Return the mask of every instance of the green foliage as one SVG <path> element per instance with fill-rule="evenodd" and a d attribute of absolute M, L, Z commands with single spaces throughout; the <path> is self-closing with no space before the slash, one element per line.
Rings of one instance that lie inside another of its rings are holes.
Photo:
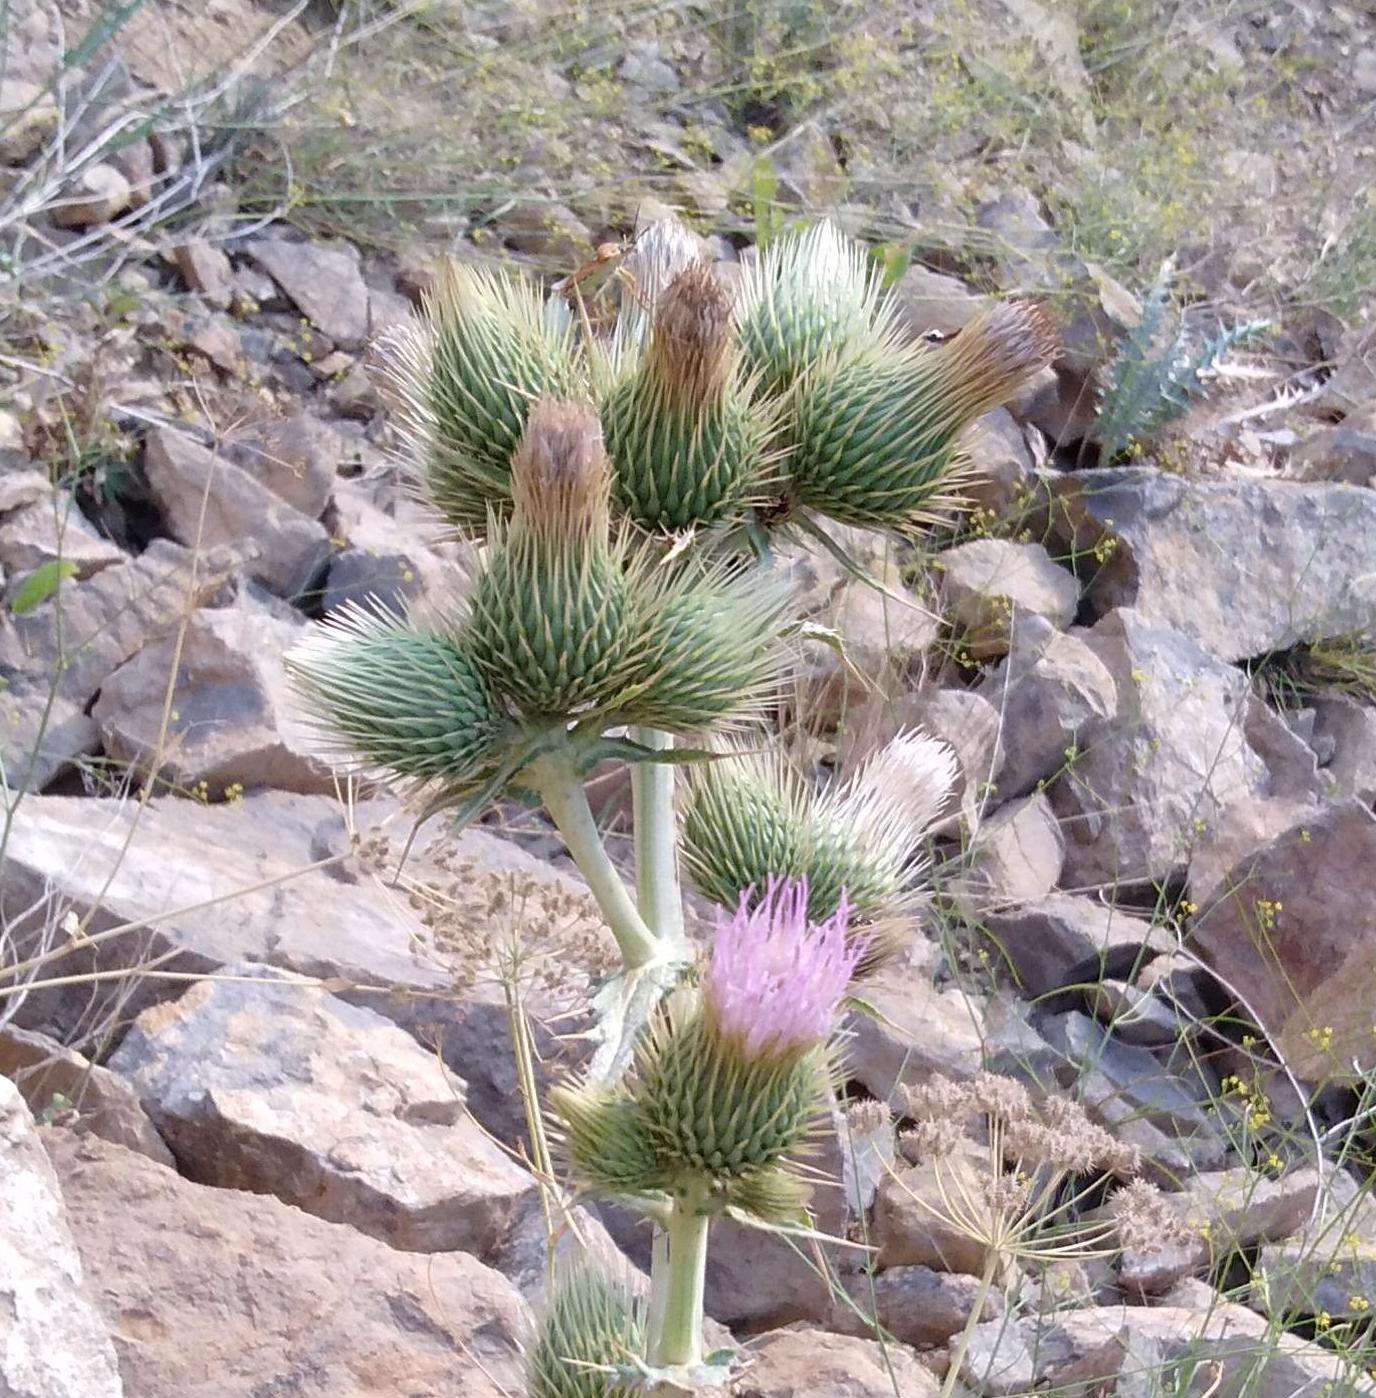
<path fill-rule="evenodd" d="M 629 1398 L 635 1390 L 616 1382 L 614 1375 L 598 1369 L 618 1369 L 643 1358 L 645 1343 L 645 1322 L 641 1306 L 621 1287 L 586 1263 L 556 1281 L 538 1327 L 535 1341 L 526 1354 L 525 1371 L 528 1398 Z"/>
<path fill-rule="evenodd" d="M 1188 411 L 1206 392 L 1205 376 L 1229 350 L 1266 330 L 1268 321 L 1250 322 L 1226 329 L 1196 345 L 1184 319 L 1174 312 L 1169 294 L 1173 268 L 1169 262 L 1163 265 L 1145 300 L 1141 319 L 1129 334 L 1107 370 L 1107 385 L 1102 397 L 1093 434 L 1099 443 L 1101 462 L 1110 463 L 1137 444 L 1145 443 L 1156 433 Z"/>
<path fill-rule="evenodd" d="M 12 596 L 9 606 L 14 615 L 23 615 L 36 609 L 56 594 L 63 582 L 78 576 L 78 568 L 72 561 L 64 559 L 53 559 L 42 564 L 33 570 Z"/>

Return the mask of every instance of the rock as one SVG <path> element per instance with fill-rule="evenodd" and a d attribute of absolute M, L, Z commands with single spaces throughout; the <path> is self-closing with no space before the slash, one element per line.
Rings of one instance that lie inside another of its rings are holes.
<path fill-rule="evenodd" d="M 50 498 L 17 510 L 0 520 L 0 569 L 10 576 L 11 591 L 18 584 L 22 576 L 49 562 L 60 559 L 76 570 L 72 576 L 80 581 L 111 565 L 125 562 L 126 556 L 120 548 L 99 534 L 82 513 L 69 493 L 63 490 L 49 491 Z"/>
<path fill-rule="evenodd" d="M 1062 632 L 1044 618 L 1028 615 L 1013 630 L 1007 661 L 988 676 L 978 691 L 1001 716 L 1001 741 L 1005 756 L 997 783 L 998 795 L 1004 799 L 1028 794 L 1040 783 L 1073 764 L 1082 745 L 1112 720 L 1117 708 L 1117 687 L 1113 676 L 1080 631 Z"/>
<path fill-rule="evenodd" d="M 850 1333 L 870 1334 L 873 1319 L 898 1341 L 921 1348 L 942 1345 L 965 1326 L 979 1298 L 980 1282 L 973 1276 L 935 1270 L 921 1265 L 895 1266 L 871 1276 L 849 1278 L 850 1305 L 838 1301 L 832 1327 Z M 991 1321 L 1004 1313 L 1002 1297 L 995 1291 L 990 1291 L 984 1301 L 981 1318 Z"/>
<path fill-rule="evenodd" d="M 1325 745 L 1328 750 L 1327 759 L 1321 763 L 1320 773 L 1326 795 L 1333 797 L 1353 797 L 1369 805 L 1376 802 L 1376 708 L 1362 704 L 1350 697 L 1334 693 L 1314 700 L 1313 746 Z"/>
<path fill-rule="evenodd" d="M 98 1303 L 112 1325 L 130 1394 L 142 1398 L 257 1398 L 270 1392 L 320 1398 L 366 1393 L 381 1398 L 499 1398 L 522 1389 L 517 1343 L 528 1322 L 520 1297 L 512 1285 L 466 1252 L 416 1256 L 260 1195 L 200 1186 L 113 1145 L 52 1132 L 48 1142 Z"/>
<path fill-rule="evenodd" d="M 78 173 L 48 210 L 48 216 L 56 226 L 67 228 L 83 228 L 111 220 L 130 206 L 132 193 L 129 180 L 111 164 L 98 163 L 87 166 Z"/>
<path fill-rule="evenodd" d="M 870 1241 L 877 1250 L 880 1269 L 915 1266 L 979 1277 L 989 1254 L 987 1244 L 951 1216 L 950 1206 L 943 1202 L 943 1196 L 979 1201 L 987 1184 L 994 1178 L 996 1168 L 985 1149 L 971 1144 L 967 1153 L 948 1156 L 937 1163 L 923 1163 L 902 1170 L 881 1182 L 875 1204 Z"/>
<path fill-rule="evenodd" d="M 565 205 L 553 200 L 522 199 L 501 214 L 500 229 L 503 240 L 518 252 L 546 259 L 570 271 L 588 257 L 593 247 L 593 237 L 587 226 Z"/>
<path fill-rule="evenodd" d="M 255 479 L 288 504 L 310 518 L 319 518 L 329 500 L 338 468 L 345 455 L 345 444 L 337 431 L 308 413 L 298 413 L 257 427 L 235 447 L 236 462 Z"/>
<path fill-rule="evenodd" d="M 158 1163 L 174 1169 L 174 1158 L 138 1101 L 136 1093 L 123 1078 L 43 1034 L 9 1025 L 0 1027 L 0 1074 L 14 1082 L 35 1116 L 73 1118 L 77 1129 L 143 1154 Z"/>
<path fill-rule="evenodd" d="M 944 551 L 938 558 L 944 616 L 964 633 L 964 641 L 976 660 L 1008 654 L 1012 636 L 1027 617 L 1043 618 L 1062 631 L 1074 621 L 1079 598 L 1079 586 L 1073 575 L 1053 562 L 1043 545 L 989 538 L 974 540 Z"/>
<path fill-rule="evenodd" d="M 371 378 L 361 365 L 354 364 L 330 384 L 326 392 L 326 398 L 332 409 L 343 417 L 364 420 L 371 418 L 382 406 L 382 401 Z"/>
<path fill-rule="evenodd" d="M 155 154 L 150 140 L 141 138 L 130 141 L 111 153 L 110 164 L 127 180 L 130 190 L 129 207 L 136 209 L 147 207 L 151 199 L 153 187 L 156 181 Z"/>
<path fill-rule="evenodd" d="M 1321 429 L 1292 451 L 1286 472 L 1288 477 L 1303 482 L 1330 481 L 1359 486 L 1376 485 L 1376 405 L 1346 419 L 1338 425 Z"/>
<path fill-rule="evenodd" d="M 217 310 L 228 310 L 233 297 L 233 275 L 229 258 L 222 249 L 201 239 L 193 239 L 175 248 L 172 257 L 179 273 L 189 289 L 199 294 L 206 304 Z"/>
<path fill-rule="evenodd" d="M 282 657 L 304 634 L 306 625 L 240 606 L 195 611 L 180 635 L 149 644 L 106 680 L 92 712 L 107 756 L 184 791 L 200 790 L 217 800 L 230 788 L 272 787 L 280 790 L 332 792 L 336 784 L 335 773 L 295 714 Z M 168 709 L 169 684 L 174 661 L 178 667 Z"/>
<path fill-rule="evenodd" d="M 1342 1238 L 1336 1228 L 1318 1239 L 1281 1243 L 1261 1249 L 1252 1286 L 1253 1303 L 1262 1313 L 1291 1322 L 1296 1316 L 1317 1316 L 1326 1312 L 1332 1319 L 1365 1320 L 1370 1296 L 1376 1295 L 1376 1247 L 1368 1240 Z"/>
<path fill-rule="evenodd" d="M 979 205 L 975 215 L 977 226 L 988 235 L 987 243 L 1001 264 L 1002 279 L 1005 285 L 1048 288 L 1059 284 L 1061 279 L 1054 269 L 1060 263 L 1058 238 L 1042 214 L 1038 201 L 1028 191 L 1014 187 Z"/>
<path fill-rule="evenodd" d="M 1039 793 L 1004 806 L 983 822 L 971 841 L 964 866 L 945 887 L 966 921 L 976 922 L 998 907 L 1020 904 L 1047 896 L 1059 883 L 1065 852 L 1065 841 L 1050 802 L 1044 794 Z"/>
<path fill-rule="evenodd" d="M 847 1018 L 847 1074 L 878 1099 L 901 1111 L 903 1104 L 900 1087 L 920 1085 L 937 1072 L 956 1079 L 970 1079 L 982 1066 L 983 1038 L 978 1016 L 967 999 L 953 988 L 938 991 L 929 984 L 929 974 L 898 962 L 883 968 L 865 982 L 863 1000 L 876 1014 L 854 1009 Z"/>
<path fill-rule="evenodd" d="M 1376 1061 L 1376 1037 L 1372 1033 L 1371 985 L 1376 984 L 1376 818 L 1360 801 L 1344 800 L 1304 816 L 1230 870 L 1215 901 L 1194 920 L 1189 934 L 1196 950 L 1240 998 L 1244 1016 L 1258 1018 L 1277 1050 L 1300 1078 L 1307 1081 L 1351 1079 L 1354 1062 L 1369 1069 Z"/>
<path fill-rule="evenodd" d="M 19 165 L 34 154 L 59 124 L 60 115 L 55 99 L 45 86 L 7 72 L 0 80 L 0 164 Z"/>
<path fill-rule="evenodd" d="M 535 1180 L 489 1140 L 464 1109 L 464 1084 L 447 1074 L 441 1062 L 383 1016 L 276 973 L 258 972 L 254 980 L 203 982 L 172 1003 L 151 1007 L 138 1017 L 109 1063 L 132 1083 L 189 1177 L 218 1187 L 268 1193 L 319 1217 L 343 1223 L 404 1251 L 490 1253 L 535 1186 Z"/>
<path fill-rule="evenodd" d="M 968 448 L 974 478 L 965 493 L 976 507 L 995 519 L 1007 518 L 1032 501 L 1037 469 L 1044 468 L 1045 446 L 1042 438 L 1023 427 L 1006 408 L 998 408 L 979 419 L 971 433 Z"/>
<path fill-rule="evenodd" d="M 172 535 L 189 546 L 233 545 L 254 553 L 245 565 L 249 574 L 279 595 L 290 597 L 302 591 L 322 568 L 329 555 L 329 537 L 321 524 L 289 506 L 239 467 L 174 429 L 156 428 L 148 435 L 144 459 L 149 485 Z"/>
<path fill-rule="evenodd" d="M 12 789 L 40 789 L 73 758 L 95 750 L 99 732 L 86 711 L 107 676 L 153 637 L 171 631 L 183 607 L 198 605 L 225 581 L 229 559 L 206 551 L 194 569 L 191 553 L 166 540 L 155 540 L 141 556 L 102 570 L 84 582 L 63 584 L 59 594 L 22 616 L 0 611 L 0 670 L 10 682 L 0 688 L 0 755 Z"/>
<path fill-rule="evenodd" d="M 34 469 L 0 469 L 0 517 L 32 504 L 50 501 L 53 495 L 53 488 L 47 472 Z M 0 434 L 0 450 L 22 449 L 22 436 L 16 423 L 13 430 L 14 442 L 3 440 L 8 433 Z"/>
<path fill-rule="evenodd" d="M 1111 905 L 1079 895 L 1054 892 L 1042 898 L 986 915 L 981 929 L 993 946 L 994 961 L 1009 966 L 1025 994 L 1036 999 L 1066 986 L 1094 982 L 1110 968 L 1122 975 L 1169 945 L 1169 939 L 1148 921 Z"/>
<path fill-rule="evenodd" d="M 754 1363 L 732 1389 L 737 1398 L 891 1398 L 896 1391 L 906 1398 L 936 1398 L 940 1385 L 934 1376 L 915 1357 L 894 1345 L 807 1328 L 775 1330 L 754 1341 L 749 1349 Z"/>
<path fill-rule="evenodd" d="M 369 295 L 361 274 L 359 254 L 350 244 L 342 242 L 300 242 L 277 238 L 265 238 L 254 241 L 247 250 L 251 259 L 274 279 L 283 292 L 320 331 L 342 349 L 361 349 L 369 332 Z"/>
<path fill-rule="evenodd" d="M 390 330 L 398 329 L 415 324 L 416 319 L 410 298 L 397 291 L 369 287 L 369 340 L 373 341 Z"/>
<path fill-rule="evenodd" d="M 912 264 L 892 290 L 899 326 L 908 337 L 915 340 L 930 339 L 938 342 L 958 333 L 988 302 L 988 298 L 978 296 L 956 278 L 933 271 L 919 264 Z"/>
<path fill-rule="evenodd" d="M 991 1398 L 1025 1394 L 1044 1387 L 1107 1385 L 1122 1375 L 1117 1391 L 1132 1377 L 1146 1372 L 1158 1386 L 1162 1373 L 1197 1373 L 1220 1398 L 1320 1398 L 1331 1391 L 1356 1394 L 1373 1392 L 1371 1381 L 1346 1365 L 1338 1354 L 1284 1333 L 1274 1334 L 1260 1317 L 1215 1295 L 1212 1305 L 1202 1311 L 1172 1307 L 1096 1307 L 1062 1312 L 1046 1318 L 999 1319 L 976 1326 L 961 1368 L 961 1379 Z"/>
<path fill-rule="evenodd" d="M 236 324 L 224 313 L 210 315 L 194 317 L 186 321 L 181 335 L 182 343 L 224 373 L 231 376 L 242 376 L 246 363 L 242 337 Z"/>
<path fill-rule="evenodd" d="M 110 1335 L 91 1299 L 58 1182 L 23 1099 L 12 1082 L 0 1077 L 0 1298 L 5 1321 L 0 1336 L 0 1392 L 20 1398 L 122 1398 L 124 1391 Z"/>
<path fill-rule="evenodd" d="M 1323 386 L 1323 391 L 1316 405 L 1320 410 L 1345 417 L 1365 413 L 1376 398 L 1376 332 L 1370 324 L 1353 326 L 1343 331 L 1331 356 L 1337 366 Z"/>
<path fill-rule="evenodd" d="M 512 929 L 510 908 L 520 908 L 524 938 L 542 953 L 525 989 L 549 1076 L 566 1066 L 539 1025 L 583 1007 L 590 977 L 606 973 L 614 953 L 582 883 L 481 829 L 470 828 L 455 840 L 434 831 L 421 831 L 406 864 L 408 874 L 440 911 L 432 930 L 390 888 L 391 866 L 377 878 L 355 859 L 344 814 L 335 798 L 264 793 L 217 806 L 158 796 L 140 810 L 113 799 L 26 797 L 23 819 L 11 828 L 0 912 L 19 952 L 34 947 L 50 905 L 85 920 L 92 935 L 131 923 L 136 930 L 70 951 L 63 969 L 115 971 L 172 952 L 162 970 L 201 973 L 249 960 L 375 990 L 339 992 L 383 1014 L 442 1055 L 469 1084 L 469 1107 L 502 1141 L 517 1141 L 525 1132 L 504 995 L 492 968 Z M 105 1016 L 127 1017 L 180 991 L 180 982 L 137 977 L 93 987 L 76 984 L 29 992 L 18 1021 L 77 1045 L 88 1034 L 100 1041 Z M 354 826 L 365 843 L 391 831 L 399 849 L 410 823 L 392 824 L 397 808 L 385 802 L 358 800 L 353 807 Z"/>
<path fill-rule="evenodd" d="M 1218 660 L 1233 661 L 1350 633 L 1365 626 L 1376 608 L 1376 493 L 1348 485 L 1314 484 L 1232 477 L 1200 480 L 1134 467 L 1079 472 L 1053 480 L 1058 529 L 1078 551 L 1110 550 L 1088 586 L 1088 598 L 1101 614 L 1115 607 L 1134 607 L 1146 620 L 1166 624 L 1190 636 Z"/>
<path fill-rule="evenodd" d="M 637 86 L 649 92 L 666 94 L 677 92 L 681 86 L 680 79 L 672 66 L 662 58 L 659 44 L 649 40 L 631 45 L 617 70 L 617 75 L 623 82 Z"/>
<path fill-rule="evenodd" d="M 1049 790 L 1066 842 L 1064 877 L 1068 886 L 1081 888 L 1166 879 L 1184 873 L 1193 850 L 1233 808 L 1249 808 L 1273 791 L 1273 774 L 1244 731 L 1243 716 L 1249 703 L 1249 682 L 1241 671 L 1215 660 L 1187 635 L 1131 609 L 1120 609 L 1102 620 L 1082 638 L 1114 680 L 1118 706 L 1109 721 L 1090 723 L 1082 733 L 1082 745 Z"/>

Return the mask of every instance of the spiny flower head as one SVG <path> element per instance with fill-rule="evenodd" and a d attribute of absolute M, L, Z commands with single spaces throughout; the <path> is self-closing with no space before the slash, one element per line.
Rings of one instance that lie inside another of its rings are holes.
<path fill-rule="evenodd" d="M 644 1357 L 645 1321 L 642 1308 L 625 1290 L 586 1262 L 556 1282 L 541 1317 L 534 1343 L 525 1357 L 525 1371 L 529 1398 L 631 1398 L 634 1389 L 617 1381 L 616 1370 L 629 1370 Z"/>
<path fill-rule="evenodd" d="M 795 1056 L 825 1042 L 834 1028 L 836 1014 L 865 946 L 848 938 L 850 911 L 843 891 L 836 914 L 820 924 L 809 924 L 807 882 L 775 879 L 770 882 L 763 897 L 752 904 L 752 889 L 743 893 L 736 912 L 729 916 L 719 908 L 711 961 L 703 985 L 704 1007 L 722 1036 L 735 1044 L 746 1059 Z"/>
<path fill-rule="evenodd" d="M 531 408 L 526 428 L 511 461 L 511 480 L 514 529 L 548 535 L 563 545 L 576 539 L 606 541 L 609 522 L 610 472 L 603 446 L 600 423 L 593 407 L 581 401 L 544 397 Z"/>

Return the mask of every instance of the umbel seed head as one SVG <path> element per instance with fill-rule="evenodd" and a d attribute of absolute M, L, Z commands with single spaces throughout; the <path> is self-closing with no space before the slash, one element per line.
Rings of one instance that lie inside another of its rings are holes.
<path fill-rule="evenodd" d="M 525 1372 L 528 1398 L 632 1398 L 634 1389 L 618 1383 L 609 1369 L 628 1369 L 644 1358 L 646 1338 L 643 1310 L 619 1285 L 585 1262 L 558 1280 L 541 1315 L 535 1341 L 525 1356 Z"/>
<path fill-rule="evenodd" d="M 545 299 L 533 285 L 498 272 L 452 262 L 443 267 L 423 306 L 423 325 L 389 335 L 378 348 L 387 388 L 400 407 L 400 421 L 424 495 L 454 526 L 478 534 L 487 527 L 490 511 L 504 517 L 509 502 L 511 459 L 522 437 L 532 404 L 543 395 L 567 396 L 580 388 L 584 372 L 567 309 Z"/>
<path fill-rule="evenodd" d="M 675 531 L 737 517 L 761 488 L 770 424 L 736 374 L 738 358 L 730 299 L 707 262 L 689 264 L 671 280 L 657 301 L 646 349 L 608 390 L 601 409 L 609 454 L 614 462 L 617 502 L 623 512 L 645 528 Z"/>
<path fill-rule="evenodd" d="M 473 785 L 491 766 L 501 746 L 502 723 L 480 671 L 460 641 L 444 631 L 424 629 L 382 609 L 370 611 L 351 603 L 316 627 L 312 635 L 285 657 L 288 676 L 329 751 L 369 774 L 392 778 L 413 789 L 458 794 Z"/>
<path fill-rule="evenodd" d="M 608 541 L 608 472 L 595 413 L 587 405 L 547 400 L 535 406 L 512 463 L 513 513 L 507 525 L 491 520 L 489 554 L 472 590 L 467 638 L 473 658 L 494 691 L 525 716 L 567 716 L 604 704 L 624 686 L 633 638 L 629 589 L 620 553 Z"/>
<path fill-rule="evenodd" d="M 948 343 L 936 348 L 911 346 L 852 357 L 823 357 L 798 385 L 793 405 L 787 493 L 791 502 L 846 524 L 910 532 L 934 521 L 956 505 L 969 469 L 962 450 L 963 434 L 976 418 L 1005 401 L 1055 356 L 1057 344 L 1053 320 L 1045 309 L 1027 301 L 1009 301 L 973 321 Z"/>

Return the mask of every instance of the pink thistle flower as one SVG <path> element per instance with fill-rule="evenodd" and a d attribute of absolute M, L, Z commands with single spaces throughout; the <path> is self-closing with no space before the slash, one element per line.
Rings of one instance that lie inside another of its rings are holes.
<path fill-rule="evenodd" d="M 848 942 L 849 905 L 843 892 L 837 912 L 827 922 L 807 925 L 808 888 L 806 880 L 770 880 L 764 898 L 751 908 L 752 889 L 745 890 L 734 916 L 719 908 L 711 962 L 704 981 L 704 1000 L 711 1019 L 722 1035 L 738 1043 L 747 1059 L 798 1054 L 826 1040 L 834 1027 L 836 1012 L 866 947 L 863 938 Z"/>

